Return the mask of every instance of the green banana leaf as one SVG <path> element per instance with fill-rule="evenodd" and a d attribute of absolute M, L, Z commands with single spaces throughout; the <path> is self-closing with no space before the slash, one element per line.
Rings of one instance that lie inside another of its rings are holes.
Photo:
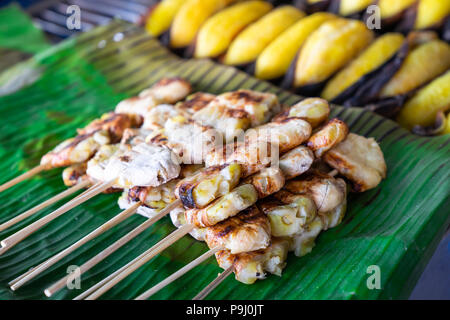
<path fill-rule="evenodd" d="M 434 138 L 418 137 L 399 127 L 396 123 L 361 109 L 334 106 L 332 116 L 345 120 L 353 132 L 375 138 L 381 145 L 388 167 L 388 177 L 377 188 L 362 194 L 350 194 L 347 215 L 342 224 L 321 234 L 312 253 L 300 258 L 290 254 L 282 278 L 272 275 L 252 285 L 245 285 L 229 277 L 209 295 L 209 299 L 390 299 L 407 298 L 449 223 L 449 176 L 450 140 L 448 135 Z M 276 93 L 284 104 L 293 104 L 302 98 L 232 68 L 216 64 L 208 60 L 183 60 L 173 55 L 139 28 L 118 21 L 65 42 L 11 68 L 0 77 L 0 158 L 1 183 L 37 165 L 41 156 L 60 141 L 74 135 L 76 129 L 114 107 L 120 100 L 133 95 L 165 76 L 181 76 L 191 81 L 195 89 L 215 93 L 245 88 Z M 144 221 L 143 217 L 136 215 L 83 246 L 15 292 L 10 290 L 7 283 L 76 241 L 112 217 L 120 211 L 116 203 L 119 194 L 101 195 L 66 213 L 0 256 L 0 299 L 44 299 L 43 290 L 66 274 L 69 266 L 80 265 Z M 186 236 L 116 286 L 101 298 L 107 299 L 131 299 L 162 280 L 208 249 L 206 245 Z M 175 229 L 168 218 L 164 218 L 95 267 L 81 276 L 81 289 L 63 289 L 51 299 L 71 299 L 124 265 Z M 41 174 L 0 194 L 0 224 L 65 189 L 61 179 L 61 169 L 55 169 Z M 151 298 L 158 299 L 190 299 L 222 271 L 211 258 Z M 4 238 L 60 206 L 63 201 L 0 233 L 0 238 Z M 381 273 L 381 289 L 367 288 L 368 266 L 378 265 Z"/>

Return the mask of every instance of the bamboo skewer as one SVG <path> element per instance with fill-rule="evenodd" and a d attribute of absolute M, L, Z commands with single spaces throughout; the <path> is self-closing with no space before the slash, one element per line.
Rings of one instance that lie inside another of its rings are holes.
<path fill-rule="evenodd" d="M 33 168 L 13 179 L 1 185 L 0 186 L 0 192 L 2 192 L 15 185 L 39 173 L 47 168 L 47 167 L 43 165 L 39 165 Z"/>
<path fill-rule="evenodd" d="M 120 239 L 98 254 L 89 260 L 80 267 L 80 275 L 89 270 L 103 260 L 127 243 L 140 234 L 169 213 L 172 210 L 182 203 L 178 200 L 177 200 L 170 204 L 153 217 L 147 220 L 143 223 L 131 231 Z M 67 284 L 67 280 L 70 275 L 68 275 L 61 279 L 45 290 L 44 293 L 49 297 L 60 290 Z"/>
<path fill-rule="evenodd" d="M 217 252 L 224 249 L 223 247 L 218 247 L 211 249 L 206 252 L 197 258 L 168 277 L 153 287 L 138 296 L 135 300 L 143 300 L 147 299 L 151 296 L 182 276 L 206 260 Z"/>
<path fill-rule="evenodd" d="M 107 189 L 114 184 L 114 181 L 108 181 L 110 182 L 99 183 L 95 185 L 77 197 L 68 202 L 56 210 L 37 221 L 29 225 L 21 230 L 10 236 L 1 241 L 1 245 L 4 247 L 0 249 L 0 255 L 2 254 L 29 236 L 34 232 L 68 211 L 92 198 Z"/>
<path fill-rule="evenodd" d="M 14 283 L 11 287 L 12 290 L 16 290 L 35 277 L 62 259 L 66 256 L 71 253 L 84 244 L 95 238 L 118 224 L 128 218 L 135 213 L 140 204 L 139 202 L 129 208 L 123 211 L 90 233 L 67 248 L 47 260 L 36 268 L 30 273 L 23 277 L 18 281 Z"/>
<path fill-rule="evenodd" d="M 92 294 L 85 299 L 88 300 L 94 300 L 98 298 L 125 278 L 168 247 L 193 230 L 193 225 L 184 225 L 164 239 L 159 242 L 154 246 L 148 250 L 142 255 L 135 259 L 120 272 L 116 274 L 112 277 L 107 277 L 112 279 L 108 281 Z"/>
<path fill-rule="evenodd" d="M 233 265 L 232 265 L 223 272 L 217 277 L 200 292 L 191 300 L 202 300 L 211 292 L 222 282 L 232 273 L 233 269 Z"/>
<path fill-rule="evenodd" d="M 90 181 L 84 181 L 60 193 L 49 199 L 34 207 L 19 215 L 0 225 L 0 232 L 12 226 L 45 208 L 59 201 L 60 200 L 65 198 L 81 189 L 86 187 L 89 185 Z"/>

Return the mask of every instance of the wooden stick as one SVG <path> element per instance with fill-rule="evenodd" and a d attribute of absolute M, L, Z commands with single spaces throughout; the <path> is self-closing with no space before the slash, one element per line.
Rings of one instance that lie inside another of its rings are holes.
<path fill-rule="evenodd" d="M 29 270 L 25 273 L 13 280 L 8 283 L 9 286 L 11 286 L 22 278 L 29 274 L 29 273 L 34 272 L 32 271 L 41 265 L 37 265 L 39 266 L 33 268 Z M 88 190 L 85 191 L 73 199 L 72 200 L 76 199 L 83 196 L 84 195 L 90 190 L 92 190 L 93 187 L 98 186 L 102 183 L 97 183 Z M 0 249 L 0 256 L 1 256 L 3 252 L 9 250 L 9 247 L 3 247 L 1 248 Z"/>
<path fill-rule="evenodd" d="M 168 247 L 185 235 L 192 231 L 194 226 L 189 224 L 181 227 L 159 242 L 154 246 L 146 251 L 144 255 L 140 258 L 133 260 L 131 264 L 122 271 L 113 277 L 97 290 L 85 299 L 88 300 L 94 300 L 98 298 L 125 278 Z"/>
<path fill-rule="evenodd" d="M 67 248 L 52 257 L 36 268 L 30 273 L 23 277 L 12 285 L 11 288 L 14 292 L 16 290 L 59 261 L 86 243 L 107 231 L 126 219 L 135 213 L 137 209 L 141 204 L 139 201 L 129 208 L 123 211 L 90 233 Z"/>
<path fill-rule="evenodd" d="M 212 291 L 224 280 L 232 273 L 233 269 L 233 265 L 232 265 L 223 272 L 217 277 L 209 284 L 199 293 L 191 300 L 202 300 Z"/>
<path fill-rule="evenodd" d="M 0 192 L 2 192 L 11 187 L 37 174 L 46 169 L 46 166 L 42 165 L 38 165 L 19 176 L 1 185 L 0 186 Z"/>
<path fill-rule="evenodd" d="M 212 249 L 211 249 L 206 252 L 199 257 L 192 261 L 188 264 L 171 275 L 153 287 L 138 296 L 135 300 L 143 300 L 147 299 L 154 294 L 160 290 L 188 272 L 213 255 L 217 252 L 224 249 L 223 247 L 217 247 Z"/>
<path fill-rule="evenodd" d="M 97 184 L 81 194 L 81 195 L 73 199 L 51 213 L 29 225 L 21 230 L 10 236 L 1 241 L 1 245 L 4 247 L 0 253 L 0 255 L 7 251 L 15 245 L 23 240 L 39 229 L 66 212 L 83 203 L 102 192 L 114 184 L 114 181 L 110 181 L 103 183 Z"/>
<path fill-rule="evenodd" d="M 34 207 L 19 215 L 0 225 L 0 232 L 12 226 L 34 214 L 39 211 L 59 201 L 60 200 L 65 198 L 83 188 L 87 187 L 91 183 L 88 181 L 84 181 L 60 193 L 49 199 Z"/>
<path fill-rule="evenodd" d="M 96 265 L 117 250 L 147 229 L 152 225 L 168 214 L 172 210 L 181 204 L 181 201 L 177 200 L 170 204 L 153 217 L 147 220 L 143 223 L 134 229 L 117 241 L 82 265 L 79 269 L 80 275 L 87 271 Z M 71 276 L 69 274 L 55 283 L 44 291 L 45 295 L 49 297 L 61 289 L 66 286 L 68 278 Z"/>

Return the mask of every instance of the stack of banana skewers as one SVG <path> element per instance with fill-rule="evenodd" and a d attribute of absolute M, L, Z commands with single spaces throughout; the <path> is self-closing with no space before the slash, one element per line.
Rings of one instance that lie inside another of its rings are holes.
<path fill-rule="evenodd" d="M 428 0 L 375 1 L 371 0 L 351 1 L 340 0 L 294 1 L 294 5 L 285 5 L 274 7 L 270 2 L 253 0 L 249 1 L 218 0 L 208 1 L 190 0 L 186 1 L 162 0 L 149 14 L 146 27 L 150 34 L 159 37 L 173 50 L 190 57 L 215 59 L 219 62 L 241 68 L 261 79 L 268 80 L 306 96 L 319 96 L 331 102 L 348 106 L 362 106 L 388 117 L 395 118 L 404 127 L 418 134 L 425 135 L 445 134 L 450 132 L 450 117 L 448 113 L 450 102 L 450 46 L 446 40 L 439 39 L 441 29 L 443 39 L 450 26 L 450 1 Z M 377 4 L 383 33 L 378 34 L 376 29 L 371 31 L 363 20 L 367 20 L 366 7 Z M 361 17 L 363 21 L 349 18 Z"/>
<path fill-rule="evenodd" d="M 190 270 L 210 256 L 215 254 L 220 266 L 226 270 L 223 275 L 227 275 L 234 271 L 237 281 L 252 283 L 265 277 L 266 273 L 281 275 L 289 249 L 300 257 L 310 252 L 319 233 L 340 224 L 345 214 L 348 190 L 362 192 L 377 186 L 386 175 L 386 166 L 382 152 L 376 141 L 349 132 L 347 125 L 338 119 L 328 120 L 330 110 L 327 101 L 317 98 L 306 99 L 290 107 L 282 107 L 274 94 L 243 90 L 215 95 L 200 92 L 190 95 L 191 85 L 183 79 L 174 78 L 162 80 L 136 97 L 125 100 L 118 104 L 114 112 L 106 114 L 79 131 L 76 137 L 62 143 L 42 158 L 40 170 L 64 166 L 63 179 L 68 186 L 92 187 L 55 211 L 2 241 L 1 254 L 50 221 L 101 192 L 123 191 L 118 204 L 124 210 L 112 219 L 64 250 L 9 283 L 15 291 L 82 245 L 121 222 L 136 212 L 148 217 L 146 221 L 80 267 L 80 273 L 87 271 L 163 217 L 169 214 L 177 230 L 105 279 L 76 298 L 96 299 L 163 250 L 188 233 L 195 238 L 206 242 L 211 249 L 156 286 L 142 294 L 139 299 L 147 298 Z M 44 292 L 49 296 L 66 286 L 67 277 L 56 282 Z M 219 281 L 215 281 L 198 297 L 204 297 Z M 42 209 L 53 202 L 37 206 Z M 352 183 L 348 188 L 346 180 Z"/>

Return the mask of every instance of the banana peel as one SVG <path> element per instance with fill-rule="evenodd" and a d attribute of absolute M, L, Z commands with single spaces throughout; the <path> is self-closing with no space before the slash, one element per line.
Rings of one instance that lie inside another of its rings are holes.
<path fill-rule="evenodd" d="M 399 33 L 387 33 L 377 39 L 353 61 L 347 66 L 335 75 L 326 85 L 320 96 L 333 103 L 343 104 L 348 100 L 353 99 L 352 103 L 358 105 L 359 101 L 355 101 L 355 93 L 361 85 L 365 82 L 384 66 L 394 61 L 401 61 L 401 59 L 395 59 L 400 56 L 404 56 L 408 48 L 404 45 L 405 39 L 403 35 Z M 399 68 L 390 68 L 391 74 Z M 386 76 L 386 72 L 382 73 Z"/>
<path fill-rule="evenodd" d="M 415 30 L 417 31 L 422 30 L 433 30 L 439 32 L 440 30 L 445 28 L 446 23 L 450 17 L 450 1 L 434 0 L 420 0 L 417 5 L 411 7 L 402 19 L 397 27 L 397 31 L 405 33 Z"/>
<path fill-rule="evenodd" d="M 295 2 L 294 0 L 294 5 L 301 10 L 310 14 L 314 13 L 319 12 L 327 11 L 330 5 L 333 1 L 334 0 L 296 0 Z"/>

